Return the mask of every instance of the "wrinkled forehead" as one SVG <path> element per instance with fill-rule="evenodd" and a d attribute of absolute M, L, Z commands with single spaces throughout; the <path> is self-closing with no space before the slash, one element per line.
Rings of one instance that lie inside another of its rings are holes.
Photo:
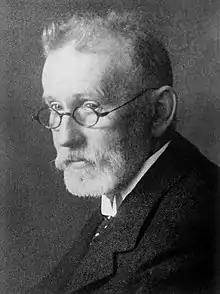
<path fill-rule="evenodd" d="M 110 66 L 111 61 L 108 54 L 83 53 L 74 50 L 72 46 L 65 46 L 65 47 L 52 52 L 48 56 L 45 62 L 42 75 L 42 83 L 44 91 L 44 96 L 67 96 L 72 93 L 73 94 L 79 92 L 85 92 L 101 86 L 100 84 L 105 74 Z"/>

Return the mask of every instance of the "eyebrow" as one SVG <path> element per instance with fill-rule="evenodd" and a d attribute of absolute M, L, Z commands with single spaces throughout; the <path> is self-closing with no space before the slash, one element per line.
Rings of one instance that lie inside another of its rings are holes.
<path fill-rule="evenodd" d="M 73 97 L 77 100 L 76 101 L 84 100 L 81 98 L 84 98 L 86 96 L 91 97 L 92 100 L 96 101 L 101 103 L 100 99 L 93 99 L 98 96 L 96 95 L 99 94 L 99 97 L 104 96 L 104 92 L 103 94 L 102 91 L 91 91 L 89 92 L 85 92 L 73 94 L 71 97 Z M 41 97 L 43 102 L 47 104 L 53 101 L 58 101 L 59 99 L 54 98 L 56 97 L 42 95 L 42 97 Z"/>
<path fill-rule="evenodd" d="M 50 96 L 46 96 L 42 95 L 41 99 L 42 98 L 41 100 L 43 100 L 41 101 L 47 103 L 51 101 L 56 100 L 54 98 Z"/>

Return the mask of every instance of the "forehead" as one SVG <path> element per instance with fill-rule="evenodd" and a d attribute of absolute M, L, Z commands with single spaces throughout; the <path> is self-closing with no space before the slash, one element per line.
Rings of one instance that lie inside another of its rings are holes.
<path fill-rule="evenodd" d="M 45 62 L 43 70 L 42 79 L 42 83 L 45 97 L 64 98 L 70 97 L 75 94 L 88 92 L 100 90 L 102 80 L 110 65 L 110 58 L 108 54 L 83 53 L 75 50 L 70 44 L 66 46 L 50 53 Z"/>

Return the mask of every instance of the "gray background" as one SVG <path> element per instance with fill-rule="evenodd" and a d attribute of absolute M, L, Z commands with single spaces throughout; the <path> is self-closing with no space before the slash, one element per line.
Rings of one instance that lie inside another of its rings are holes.
<path fill-rule="evenodd" d="M 55 156 L 50 134 L 30 120 L 31 114 L 41 106 L 40 102 L 42 90 L 40 82 L 40 78 L 43 62 L 40 40 L 41 30 L 46 19 L 55 17 L 61 11 L 72 9 L 105 9 L 112 7 L 117 9 L 132 8 L 149 11 L 151 16 L 168 37 L 167 43 L 174 69 L 175 88 L 179 97 L 178 120 L 178 130 L 196 144 L 209 159 L 220 165 L 220 88 L 219 84 L 220 54 L 219 40 L 220 36 L 220 2 L 216 0 L 180 0 L 152 1 L 125 0 L 117 1 L 66 1 L 62 1 L 25 0 L 8 1 L 7 7 L 1 0 L 0 9 L 0 64 L 1 113 L 0 120 L 0 160 L 1 218 L 1 257 L 2 261 L 0 267 L 1 293 L 18 293 L 36 283 L 55 265 L 64 252 L 69 248 L 72 241 L 77 235 L 91 209 L 96 208 L 97 202 L 80 200 L 67 194 L 62 182 L 62 176 L 55 171 L 51 163 Z"/>

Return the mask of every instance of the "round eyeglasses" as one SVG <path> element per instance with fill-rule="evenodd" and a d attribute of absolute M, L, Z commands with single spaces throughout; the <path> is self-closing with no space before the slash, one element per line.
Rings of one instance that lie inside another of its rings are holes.
<path fill-rule="evenodd" d="M 68 116 L 72 117 L 79 125 L 86 127 L 92 127 L 98 123 L 100 117 L 104 117 L 106 116 L 110 113 L 121 108 L 122 107 L 133 101 L 148 91 L 153 91 L 158 89 L 156 88 L 147 88 L 135 96 L 135 97 L 121 105 L 109 111 L 100 113 L 91 107 L 85 105 L 75 108 L 73 112 L 68 112 L 60 113 L 56 110 L 50 107 L 44 107 L 39 110 L 37 114 L 32 116 L 32 119 L 38 121 L 40 124 L 48 129 L 55 129 L 59 127 L 61 125 L 63 116 L 67 115 Z"/>

